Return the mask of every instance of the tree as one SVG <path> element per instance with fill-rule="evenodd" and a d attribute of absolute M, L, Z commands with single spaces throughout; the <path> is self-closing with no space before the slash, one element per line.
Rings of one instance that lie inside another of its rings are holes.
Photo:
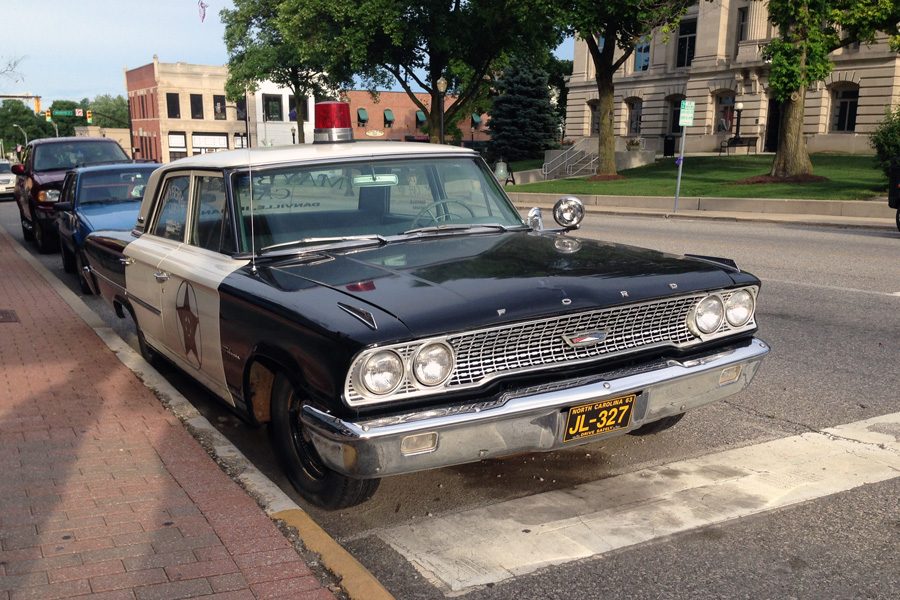
<path fill-rule="evenodd" d="M 548 82 L 552 91 L 556 98 L 555 107 L 555 111 L 558 123 L 563 124 L 566 116 L 568 88 L 566 78 L 572 75 L 573 67 L 573 60 L 560 59 L 550 53 L 547 58 L 544 67 L 548 74 Z"/>
<path fill-rule="evenodd" d="M 397 0 L 283 0 L 280 31 L 297 45 L 311 44 L 323 53 L 331 53 L 329 72 L 352 72 L 371 90 L 397 82 L 420 110 L 425 113 L 432 143 L 439 138 L 441 115 L 439 109 L 441 96 L 436 84 L 442 77 L 448 81 L 448 93 L 456 97 L 444 110 L 444 123 L 454 123 L 473 109 L 477 101 L 483 98 L 492 79 L 496 61 L 508 52 L 542 51 L 559 43 L 560 31 L 557 25 L 558 10 L 553 0 L 428 0 L 417 2 Z M 415 95 L 415 89 L 424 90 L 431 98 L 427 105 Z"/>
<path fill-rule="evenodd" d="M 90 102 L 85 98 L 80 103 L 82 108 L 92 110 L 93 121 L 93 125 L 106 128 L 125 128 L 129 127 L 128 101 L 121 95 L 114 96 L 107 94 L 95 96 Z"/>
<path fill-rule="evenodd" d="M 515 60 L 497 83 L 500 93 L 494 100 L 490 115 L 491 138 L 490 147 L 493 156 L 512 161 L 542 156 L 543 151 L 553 146 L 556 138 L 557 120 L 550 99 L 550 89 L 548 83 L 548 73 L 523 60 Z"/>
<path fill-rule="evenodd" d="M 599 131 L 597 175 L 613 175 L 617 173 L 615 162 L 614 95 L 613 76 L 632 54 L 636 46 L 648 37 L 654 31 L 659 35 L 665 35 L 673 24 L 677 23 L 688 7 L 694 4 L 694 0 L 623 0 L 617 1 L 569 0 L 567 22 L 587 44 L 595 71 L 595 79 L 598 93 Z"/>
<path fill-rule="evenodd" d="M 269 80 L 290 90 L 294 97 L 294 109 L 298 125 L 299 144 L 305 142 L 302 116 L 307 96 L 322 96 L 332 92 L 327 82 L 325 54 L 318 54 L 313 46 L 304 42 L 301 35 L 287 41 L 278 28 L 279 3 L 266 0 L 234 0 L 234 10 L 224 9 L 219 13 L 225 26 L 225 41 L 229 59 L 229 73 L 226 85 L 226 96 L 233 101 L 244 99 L 247 91 L 256 91 L 263 80 Z"/>
<path fill-rule="evenodd" d="M 21 75 L 18 73 L 17 69 L 24 57 L 16 57 L 12 58 L 4 57 L 0 57 L 0 74 L 3 78 L 10 79 L 15 82 L 22 81 Z"/>
<path fill-rule="evenodd" d="M 53 127 L 44 121 L 43 115 L 38 116 L 20 100 L 6 99 L 0 106 L 0 137 L 4 142 L 4 147 L 8 151 L 20 144 L 24 146 L 26 134 L 29 141 L 35 139 L 53 135 Z M 19 125 L 21 130 L 14 126 Z"/>
<path fill-rule="evenodd" d="M 769 20 L 778 27 L 779 35 L 765 47 L 764 56 L 771 61 L 769 84 L 777 101 L 781 102 L 781 118 L 777 151 L 771 171 L 771 176 L 784 177 L 812 174 L 812 166 L 803 133 L 804 107 L 807 87 L 824 79 L 832 69 L 830 54 L 839 48 L 858 42 L 870 44 L 875 42 L 879 31 L 890 33 L 892 49 L 900 51 L 900 4 L 893 0 L 768 0 Z"/>
<path fill-rule="evenodd" d="M 74 116 L 75 108 L 84 108 L 74 101 L 64 100 L 54 100 L 49 108 L 54 116 L 52 118 L 52 122 L 56 127 L 50 126 L 54 136 L 57 130 L 60 137 L 75 135 L 75 126 L 84 126 L 85 122 L 84 117 L 78 117 Z M 68 111 L 73 114 L 70 116 L 57 116 L 58 111 Z"/>
<path fill-rule="evenodd" d="M 889 178 L 893 162 L 900 159 L 900 105 L 892 111 L 888 110 L 884 118 L 879 124 L 870 138 L 870 143 L 876 152 L 876 158 L 879 166 Z"/>

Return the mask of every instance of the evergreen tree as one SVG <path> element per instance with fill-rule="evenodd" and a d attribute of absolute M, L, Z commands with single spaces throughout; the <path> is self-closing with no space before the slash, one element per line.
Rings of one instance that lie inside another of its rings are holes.
<path fill-rule="evenodd" d="M 493 156 L 510 161 L 541 157 L 544 150 L 552 148 L 557 137 L 557 120 L 550 98 L 547 73 L 524 60 L 516 60 L 509 66 L 497 84 L 501 94 L 495 98 L 490 112 L 491 152 Z"/>

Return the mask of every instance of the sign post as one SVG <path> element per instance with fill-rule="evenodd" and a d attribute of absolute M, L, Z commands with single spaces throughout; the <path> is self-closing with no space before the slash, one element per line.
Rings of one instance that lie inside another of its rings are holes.
<path fill-rule="evenodd" d="M 684 158 L 684 154 L 686 135 L 685 127 L 693 126 L 695 107 L 695 101 L 682 100 L 680 105 L 679 120 L 679 125 L 682 129 L 681 136 L 681 146 L 679 156 L 676 162 L 678 166 L 678 171 L 673 212 L 677 212 L 680 193 L 680 188 Z"/>

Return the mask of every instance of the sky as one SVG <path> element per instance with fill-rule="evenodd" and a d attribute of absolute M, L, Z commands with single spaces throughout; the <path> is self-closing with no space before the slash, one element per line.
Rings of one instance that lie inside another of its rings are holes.
<path fill-rule="evenodd" d="M 205 19 L 201 22 L 198 0 L 0 0 L 7 33 L 0 44 L 0 64 L 21 57 L 15 80 L 0 76 L 0 94 L 39 94 L 45 107 L 58 98 L 77 101 L 102 94 L 125 95 L 124 71 L 150 63 L 155 53 L 161 62 L 222 65 L 228 62 L 223 37 L 224 27 L 219 18 L 219 11 L 233 6 L 230 0 L 202 0 L 207 5 Z M 572 58 L 573 44 L 570 38 L 555 52 L 562 58 Z"/>

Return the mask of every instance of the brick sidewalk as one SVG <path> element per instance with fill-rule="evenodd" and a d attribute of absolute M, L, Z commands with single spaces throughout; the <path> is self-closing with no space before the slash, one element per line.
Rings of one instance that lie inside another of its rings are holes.
<path fill-rule="evenodd" d="M 201 597 L 211 599 L 277 598 L 334 599 L 270 519 L 240 487 L 228 478 L 175 418 L 12 247 L 9 238 L 0 230 L 0 311 L 15 311 L 18 321 L 0 323 L 0 600 L 71 598 L 161 600 Z"/>

